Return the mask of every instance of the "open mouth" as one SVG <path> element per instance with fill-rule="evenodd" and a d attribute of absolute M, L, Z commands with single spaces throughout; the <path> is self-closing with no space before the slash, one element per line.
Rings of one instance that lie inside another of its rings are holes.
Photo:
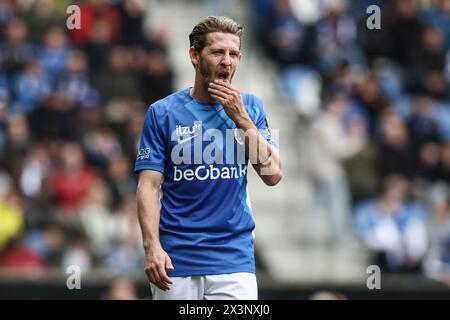
<path fill-rule="evenodd" d="M 225 81 L 228 80 L 229 74 L 230 73 L 226 71 L 222 71 L 218 73 L 217 77 L 220 79 Z"/>

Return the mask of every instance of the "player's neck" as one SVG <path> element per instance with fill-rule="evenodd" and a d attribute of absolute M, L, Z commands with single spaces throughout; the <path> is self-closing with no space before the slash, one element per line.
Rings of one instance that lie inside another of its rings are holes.
<path fill-rule="evenodd" d="M 190 95 L 195 99 L 203 103 L 215 103 L 214 99 L 211 98 L 204 82 L 198 81 L 196 80 L 194 85 L 190 90 Z"/>

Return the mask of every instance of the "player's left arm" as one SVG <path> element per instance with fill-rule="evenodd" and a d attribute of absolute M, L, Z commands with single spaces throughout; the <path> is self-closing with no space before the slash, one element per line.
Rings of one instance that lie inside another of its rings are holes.
<path fill-rule="evenodd" d="M 282 178 L 282 171 L 281 160 L 277 149 L 266 140 L 255 125 L 245 108 L 240 91 L 232 86 L 226 81 L 220 80 L 216 80 L 210 83 L 208 90 L 211 96 L 222 104 L 226 113 L 235 123 L 238 128 L 243 130 L 245 141 L 246 151 L 256 171 L 261 178 L 267 185 L 272 186 L 276 185 Z"/>

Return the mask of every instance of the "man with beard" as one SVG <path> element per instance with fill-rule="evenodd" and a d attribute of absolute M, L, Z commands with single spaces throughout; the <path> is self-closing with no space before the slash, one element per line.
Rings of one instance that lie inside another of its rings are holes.
<path fill-rule="evenodd" d="M 250 161 L 261 179 L 269 186 L 275 186 L 282 178 L 280 158 L 269 130 L 261 100 L 252 94 L 242 93 L 230 84 L 241 57 L 241 40 L 243 28 L 229 17 L 210 16 L 196 24 L 189 36 L 190 43 L 189 54 L 195 70 L 194 86 L 175 93 L 151 105 L 145 118 L 135 170 L 139 175 L 137 194 L 138 212 L 146 257 L 145 270 L 151 286 L 153 299 L 257 299 L 257 288 L 253 239 L 254 224 L 247 192 L 247 165 Z"/>

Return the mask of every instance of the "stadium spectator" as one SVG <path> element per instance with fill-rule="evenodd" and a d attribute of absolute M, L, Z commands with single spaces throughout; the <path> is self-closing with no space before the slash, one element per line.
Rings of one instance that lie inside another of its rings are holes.
<path fill-rule="evenodd" d="M 13 84 L 13 92 L 14 100 L 10 108 L 16 112 L 25 113 L 32 112 L 38 108 L 43 100 L 51 93 L 51 79 L 39 64 L 34 61 L 30 61 L 24 66 L 24 71 L 18 73 Z"/>
<path fill-rule="evenodd" d="M 67 37 L 64 31 L 61 27 L 51 27 L 44 37 L 43 45 L 38 47 L 36 50 L 36 59 L 42 67 L 53 79 L 63 71 L 66 66 L 70 54 L 70 50 L 67 41 Z"/>
<path fill-rule="evenodd" d="M 124 47 L 117 46 L 111 50 L 108 56 L 108 66 L 97 73 L 94 84 L 99 91 L 103 102 L 105 105 L 127 99 L 139 97 L 139 93 L 136 79 L 136 75 L 130 72 L 130 52 Z M 110 80 L 114 78 L 114 82 Z"/>
<path fill-rule="evenodd" d="M 343 118 L 346 111 L 349 107 L 349 100 L 344 96 L 336 93 L 327 103 L 323 111 L 311 125 L 310 140 L 310 155 L 311 171 L 314 183 L 314 193 L 311 216 L 315 216 L 318 208 L 322 208 L 331 217 L 332 235 L 332 241 L 342 245 L 350 232 L 351 221 L 350 197 L 348 183 L 343 163 L 344 159 L 356 154 L 363 146 L 365 139 L 365 131 L 363 123 L 359 119 L 354 119 L 347 130 L 344 123 Z"/>
<path fill-rule="evenodd" d="M 25 245 L 40 257 L 47 267 L 60 267 L 62 256 L 65 250 L 64 243 L 64 230 L 57 224 L 49 224 L 40 228 L 32 229 L 30 228 L 24 239 Z"/>
<path fill-rule="evenodd" d="M 367 141 L 359 152 L 345 160 L 344 164 L 348 179 L 352 204 L 374 197 L 378 193 L 378 189 L 380 184 L 380 179 L 378 174 L 377 165 L 378 150 L 376 144 L 372 141 Z"/>
<path fill-rule="evenodd" d="M 97 106 L 99 98 L 98 94 L 91 84 L 89 76 L 88 77 L 87 60 L 86 55 L 81 51 L 72 51 L 68 59 L 64 70 L 56 78 L 54 92 L 61 97 L 62 103 L 67 104 L 66 109 L 71 109 L 79 107 L 84 108 L 89 108 Z"/>
<path fill-rule="evenodd" d="M 44 34 L 47 34 L 50 29 L 54 27 L 64 25 L 65 21 L 60 11 L 58 11 L 53 0 L 35 0 L 32 4 L 30 9 L 26 11 L 27 17 L 27 22 L 28 28 L 30 35 L 30 41 L 34 44 L 38 44 L 42 43 Z"/>
<path fill-rule="evenodd" d="M 380 120 L 381 131 L 378 140 L 379 150 L 378 154 L 379 158 L 379 172 L 382 177 L 386 177 L 392 174 L 400 175 L 408 179 L 416 174 L 416 162 L 413 156 L 414 154 L 414 149 L 410 139 L 405 121 L 399 116 L 392 111 L 389 110 L 384 112 Z"/>
<path fill-rule="evenodd" d="M 449 49 L 450 47 L 450 0 L 439 0 L 437 7 L 431 9 L 425 13 L 425 22 L 439 28 L 444 38 L 446 48 Z"/>
<path fill-rule="evenodd" d="M 144 262 L 144 254 L 140 249 L 143 245 L 141 233 L 136 212 L 137 211 L 135 197 L 135 191 L 124 196 L 113 216 L 114 232 L 114 238 L 112 242 L 111 249 L 108 254 L 106 264 L 109 270 L 118 276 L 129 277 L 138 277 L 142 271 L 142 265 Z"/>
<path fill-rule="evenodd" d="M 304 65 L 309 65 L 313 64 L 313 59 L 314 37 L 315 33 L 313 29 L 298 20 L 291 8 L 289 0 L 274 0 L 274 10 L 270 20 L 269 28 L 267 38 L 269 46 L 269 55 L 282 67 L 299 64 Z"/>
<path fill-rule="evenodd" d="M 42 258 L 24 243 L 23 239 L 19 237 L 20 238 L 15 239 L 9 243 L 8 247 L 3 250 L 0 254 L 0 268 L 4 268 L 12 272 L 21 274 L 30 273 L 36 274 L 41 271 L 45 268 L 45 264 Z"/>
<path fill-rule="evenodd" d="M 84 138 L 86 142 L 84 147 L 86 151 L 89 162 L 95 166 L 102 174 L 106 174 L 107 168 L 107 164 L 118 155 L 122 152 L 122 147 L 119 139 L 115 131 L 108 127 L 102 127 L 94 130 L 90 132 L 86 132 Z"/>
<path fill-rule="evenodd" d="M 88 195 L 90 188 L 95 182 L 97 178 L 97 174 L 94 169 L 85 164 L 84 153 L 80 145 L 74 142 L 68 142 L 61 145 L 60 158 L 60 166 L 51 173 L 51 179 L 50 186 L 56 206 L 61 210 L 61 214 L 72 215 L 76 214 L 86 196 Z"/>
<path fill-rule="evenodd" d="M 111 30 L 110 30 L 105 22 L 101 20 L 94 22 L 93 29 L 93 35 L 91 40 L 86 46 L 84 51 L 85 51 L 88 57 L 89 62 L 89 66 L 90 76 L 94 75 L 101 70 L 106 67 L 107 63 L 107 57 L 113 46 Z"/>
<path fill-rule="evenodd" d="M 381 195 L 376 199 L 366 201 L 356 206 L 354 220 L 357 231 L 362 240 L 375 254 L 374 261 L 381 269 L 387 272 L 401 271 L 406 272 L 419 272 L 422 260 L 426 253 L 428 246 L 427 221 L 427 211 L 422 205 L 408 198 L 409 181 L 399 176 L 390 176 L 386 177 Z"/>
<path fill-rule="evenodd" d="M 27 62 L 33 58 L 33 48 L 28 39 L 28 29 L 23 19 L 14 17 L 8 21 L 5 30 L 5 38 L 4 42 L 0 44 L 0 55 L 6 75 L 10 78 L 14 77 L 15 74 L 23 69 Z"/>
<path fill-rule="evenodd" d="M 152 50 L 147 56 L 146 62 L 143 69 L 141 77 L 141 96 L 143 101 L 148 105 L 164 97 L 173 92 L 174 82 L 174 75 L 169 63 L 165 54 L 159 50 Z"/>
<path fill-rule="evenodd" d="M 0 42 L 4 40 L 6 27 L 11 20 L 15 18 L 16 14 L 16 4 L 11 1 L 1 1 L 0 4 Z"/>
<path fill-rule="evenodd" d="M 110 195 L 104 183 L 100 179 L 88 187 L 87 193 L 79 209 L 79 217 L 83 233 L 86 235 L 89 246 L 89 250 L 93 254 L 95 261 L 100 261 L 105 258 L 111 247 L 114 233 L 114 228 L 111 211 L 109 209 Z"/>
<path fill-rule="evenodd" d="M 93 258 L 89 250 L 89 245 L 88 240 L 84 234 L 80 231 L 76 229 L 69 229 L 69 233 L 67 237 L 69 243 L 66 249 L 63 254 L 62 259 L 61 268 L 65 273 L 69 266 L 75 266 L 79 267 L 81 272 L 81 276 L 88 274 L 93 266 Z"/>
<path fill-rule="evenodd" d="M 376 132 L 380 117 L 382 113 L 390 108 L 389 102 L 380 89 L 378 76 L 374 73 L 369 71 L 369 72 L 361 74 L 358 79 L 354 79 L 350 80 L 353 86 L 354 104 L 353 110 L 363 117 L 367 123 L 367 133 L 373 138 Z"/>
<path fill-rule="evenodd" d="M 127 46 L 133 46 L 142 44 L 145 38 L 143 30 L 143 23 L 145 16 L 145 9 L 143 0 L 123 0 L 119 5 L 119 12 L 121 24 L 120 25 L 121 29 L 120 31 L 121 35 L 122 43 Z"/>
<path fill-rule="evenodd" d="M 446 64 L 447 54 L 445 50 L 445 41 L 440 30 L 438 28 L 431 26 L 424 26 L 420 34 L 418 46 L 411 54 L 411 65 L 406 75 L 409 82 L 409 87 L 412 92 L 417 92 L 422 90 L 436 98 L 448 98 L 448 83 L 445 78 L 444 71 Z"/>
<path fill-rule="evenodd" d="M 97 22 L 100 21 L 105 24 L 105 26 L 111 36 L 111 42 L 119 41 L 121 24 L 119 13 L 117 7 L 105 0 L 81 0 L 79 4 L 81 21 L 80 29 L 74 29 L 69 31 L 69 33 L 73 43 L 81 48 L 85 48 L 92 40 L 95 35 L 95 31 L 94 27 Z"/>
<path fill-rule="evenodd" d="M 440 160 L 438 168 L 438 179 L 450 185 L 450 142 L 446 142 L 442 144 Z"/>
<path fill-rule="evenodd" d="M 406 68 L 410 67 L 413 62 L 412 57 L 419 43 L 419 38 L 423 28 L 423 24 L 420 20 L 417 2 L 413 0 L 394 0 L 389 10 L 390 19 L 386 23 L 388 31 L 387 34 L 386 44 L 390 49 L 388 56 L 394 59 L 395 62 Z"/>
<path fill-rule="evenodd" d="M 365 59 L 356 42 L 356 26 L 355 19 L 347 12 L 349 3 L 345 0 L 335 0 L 331 1 L 325 1 L 323 8 L 325 15 L 321 20 L 317 22 L 317 54 L 319 61 L 319 67 L 324 75 L 329 75 L 338 66 L 343 63 L 349 63 L 353 65 L 358 64 L 365 64 Z"/>
<path fill-rule="evenodd" d="M 9 245 L 9 243 L 20 236 L 23 230 L 24 224 L 23 212 L 21 207 L 18 204 L 16 200 L 17 195 L 12 189 L 11 182 L 12 182 L 10 177 L 4 173 L 1 173 L 0 178 L 1 197 L 0 198 L 0 221 L 2 222 L 0 225 L 0 252 Z"/>
<path fill-rule="evenodd" d="M 135 177 L 129 175 L 132 165 L 130 160 L 124 153 L 120 153 L 110 158 L 107 164 L 107 173 L 106 180 L 108 183 L 112 199 L 112 205 L 111 205 L 114 210 L 118 208 L 119 204 L 121 204 L 128 195 L 135 193 L 136 189 L 136 181 Z"/>

